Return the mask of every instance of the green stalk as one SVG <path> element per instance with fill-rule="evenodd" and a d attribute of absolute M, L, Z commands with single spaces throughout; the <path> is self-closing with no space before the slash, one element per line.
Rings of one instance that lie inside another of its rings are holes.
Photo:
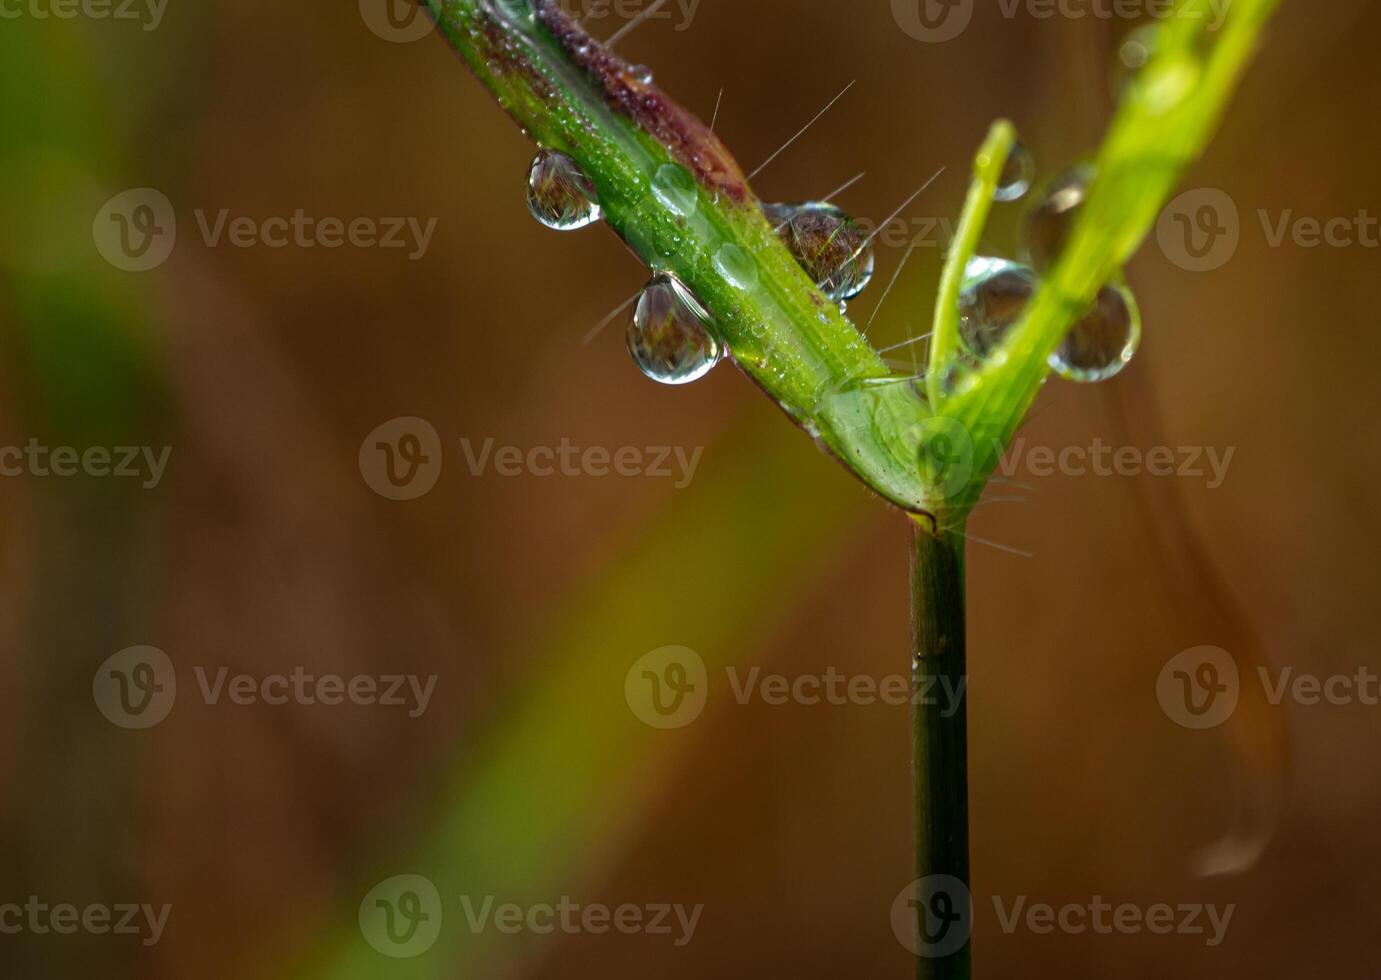
<path fill-rule="evenodd" d="M 892 373 L 837 305 L 820 292 L 778 238 L 732 155 L 706 126 L 586 34 L 551 0 L 426 0 L 442 32 L 500 103 L 540 146 L 570 155 L 594 183 L 606 222 L 650 268 L 676 274 L 713 317 L 713 328 L 737 364 L 792 418 L 879 495 L 907 511 L 928 512 L 927 488 L 916 466 L 920 426 L 929 410 L 913 385 L 889 382 Z M 690 204 L 668 205 L 667 180 L 681 180 Z"/>
<path fill-rule="evenodd" d="M 917 980 L 967 980 L 972 967 L 968 931 L 973 919 L 967 908 L 969 880 L 966 633 L 963 538 L 959 531 L 935 534 L 915 521 L 911 570 L 913 711 L 913 782 L 915 825 L 915 872 L 918 880 L 934 882 L 937 875 L 959 882 L 963 888 L 949 884 L 940 889 L 948 906 L 939 910 L 965 916 L 942 928 L 964 930 L 962 946 L 950 953 L 944 943 L 949 937 L 925 918 L 932 910 L 924 896 L 916 905 L 917 933 L 923 943 L 934 938 L 935 948 L 917 957 Z M 943 692 L 959 692 L 953 700 Z"/>
<path fill-rule="evenodd" d="M 716 136 L 635 70 L 585 34 L 552 0 L 426 0 L 444 35 L 537 145 L 571 156 L 595 186 L 607 223 L 652 269 L 677 275 L 713 317 L 713 330 L 741 368 L 796 422 L 846 465 L 866 486 L 915 517 L 912 587 L 914 684 L 934 678 L 960 694 L 957 702 L 917 709 L 913 732 L 918 878 L 949 875 L 965 887 L 949 899 L 967 901 L 968 864 L 963 526 L 1049 372 L 1048 356 L 1140 246 L 1181 175 L 1207 144 L 1278 0 L 1237 0 L 1214 35 L 1197 0 L 1179 0 L 1158 31 L 1151 60 L 1129 84 L 1095 164 L 1097 175 L 1063 252 L 1018 324 L 983 364 L 970 364 L 961 356 L 956 304 L 966 264 L 981 239 L 996 187 L 1016 135 L 1009 123 L 995 123 L 974 164 L 974 180 L 942 281 L 927 375 L 922 386 L 894 376 L 841 311 L 816 288 L 773 232 L 738 165 Z M 964 946 L 942 957 L 919 957 L 919 977 L 968 978 L 971 961 L 966 933 Z"/>

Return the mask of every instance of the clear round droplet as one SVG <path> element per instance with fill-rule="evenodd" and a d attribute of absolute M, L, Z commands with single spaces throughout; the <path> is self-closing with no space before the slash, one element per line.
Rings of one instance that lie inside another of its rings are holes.
<path fill-rule="evenodd" d="M 1187 55 L 1169 60 L 1155 61 L 1140 72 L 1136 79 L 1134 91 L 1154 113 L 1168 113 L 1182 104 L 1198 85 L 1202 74 L 1202 66 L 1196 58 Z"/>
<path fill-rule="evenodd" d="M 653 70 L 649 66 L 643 65 L 635 65 L 630 70 L 632 75 L 644 84 L 652 84 L 654 76 Z"/>
<path fill-rule="evenodd" d="M 733 243 L 725 243 L 716 252 L 713 259 L 714 268 L 731 284 L 742 290 L 750 290 L 757 285 L 759 274 L 757 262 L 750 253 Z"/>
<path fill-rule="evenodd" d="M 1043 191 L 1039 201 L 1026 216 L 1023 227 L 1021 252 L 1024 261 L 1038 272 L 1044 274 L 1055 264 L 1065 247 L 1079 209 L 1085 201 L 1096 172 L 1092 164 L 1079 164 L 1054 177 Z"/>
<path fill-rule="evenodd" d="M 994 195 L 995 200 L 1006 203 L 1018 200 L 1025 196 L 1030 189 L 1035 175 L 1035 161 L 1029 149 L 1022 142 L 1017 142 L 1012 146 L 998 181 Z"/>
<path fill-rule="evenodd" d="M 659 202 L 678 216 L 689 217 L 696 212 L 698 205 L 698 188 L 695 178 L 686 168 L 674 163 L 668 163 L 661 166 L 654 175 L 652 182 L 652 192 Z"/>
<path fill-rule="evenodd" d="M 959 298 L 959 334 L 964 347 L 977 358 L 986 359 L 996 350 L 1009 330 L 1019 321 L 1027 304 L 1036 292 L 1038 281 L 1031 269 L 1005 259 L 981 257 L 969 260 Z"/>
<path fill-rule="evenodd" d="M 627 346 L 637 366 L 650 379 L 668 385 L 688 384 L 705 376 L 722 357 L 722 349 L 708 327 L 712 319 L 692 293 L 674 276 L 662 273 L 655 276 L 644 289 L 636 305 L 627 333 Z"/>
<path fill-rule="evenodd" d="M 602 216 L 594 185 L 571 158 L 559 152 L 544 149 L 539 152 L 533 161 L 528 174 L 527 202 L 530 212 L 544 226 L 561 231 L 577 230 L 598 221 Z"/>
<path fill-rule="evenodd" d="M 874 250 L 861 226 L 841 209 L 826 203 L 808 203 L 797 205 L 766 205 L 764 211 L 785 245 L 812 280 L 832 300 L 842 303 L 859 295 L 871 281 L 875 266 Z"/>
<path fill-rule="evenodd" d="M 1062 343 L 1050 357 L 1049 362 L 1054 371 L 1064 379 L 1079 382 L 1100 382 L 1116 376 L 1130 363 L 1139 348 L 1142 332 L 1140 312 L 1134 295 L 1123 282 L 1107 284 L 1101 289 L 1092 309 L 1075 325 Z"/>
<path fill-rule="evenodd" d="M 1117 87 L 1119 91 L 1149 62 L 1156 52 L 1160 29 L 1158 25 L 1147 25 L 1131 31 L 1124 39 L 1119 48 L 1115 68 L 1119 83 Z"/>

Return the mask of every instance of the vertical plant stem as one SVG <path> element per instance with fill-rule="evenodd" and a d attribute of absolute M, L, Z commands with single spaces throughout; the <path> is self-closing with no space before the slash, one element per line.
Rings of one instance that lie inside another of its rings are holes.
<path fill-rule="evenodd" d="M 921 949 L 916 968 L 917 980 L 968 980 L 971 974 L 971 944 L 970 937 L 967 742 L 967 689 L 965 635 L 964 541 L 961 528 L 935 532 L 918 520 L 914 522 L 911 582 L 913 707 L 913 781 L 916 846 L 916 877 L 923 882 L 915 907 Z M 954 928 L 964 930 L 962 947 L 951 949 L 958 938 L 950 933 Z"/>

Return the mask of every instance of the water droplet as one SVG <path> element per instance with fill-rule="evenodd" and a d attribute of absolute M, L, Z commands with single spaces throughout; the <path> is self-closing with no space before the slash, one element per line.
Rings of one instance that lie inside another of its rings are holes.
<path fill-rule="evenodd" d="M 631 68 L 630 72 L 637 80 L 643 84 L 648 85 L 653 82 L 654 75 L 653 71 L 649 66 L 643 65 L 636 65 Z"/>
<path fill-rule="evenodd" d="M 530 211 L 536 219 L 546 227 L 562 231 L 577 230 L 601 219 L 602 213 L 593 184 L 572 159 L 564 154 L 544 149 L 539 152 L 532 163 L 528 176 L 527 203 Z"/>
<path fill-rule="evenodd" d="M 711 318 L 700 303 L 680 281 L 671 275 L 663 273 L 653 277 L 640 296 L 627 332 L 627 346 L 637 366 L 648 377 L 663 384 L 680 385 L 698 380 L 713 368 L 722 355 L 721 347 L 708 328 Z"/>
<path fill-rule="evenodd" d="M 657 200 L 674 213 L 682 217 L 689 217 L 696 212 L 698 205 L 698 186 L 692 174 L 682 166 L 672 163 L 668 163 L 661 166 L 655 174 L 652 183 L 652 191 Z"/>
<path fill-rule="evenodd" d="M 764 211 L 780 237 L 807 274 L 832 301 L 843 302 L 856 297 L 867 287 L 874 273 L 875 257 L 871 243 L 858 223 L 839 208 L 825 203 L 808 203 L 799 205 L 766 205 Z"/>
<path fill-rule="evenodd" d="M 1134 90 L 1152 111 L 1158 113 L 1167 113 L 1179 106 L 1194 90 L 1198 84 L 1202 73 L 1201 63 L 1190 55 L 1166 60 L 1153 61 L 1138 76 Z"/>
<path fill-rule="evenodd" d="M 1022 256 L 1024 260 L 1038 272 L 1045 273 L 1055 264 L 1065 247 L 1078 210 L 1085 201 L 1096 172 L 1092 164 L 1079 164 L 1059 174 L 1046 187 L 1039 202 L 1026 216 L 1023 228 Z"/>
<path fill-rule="evenodd" d="M 742 248 L 732 243 L 725 243 L 717 251 L 713 259 L 714 267 L 730 284 L 744 290 L 751 290 L 757 285 L 759 274 L 757 263 L 753 256 Z"/>
<path fill-rule="evenodd" d="M 979 358 L 988 358 L 998 347 L 1007 333 L 1018 321 L 1037 288 L 1037 279 L 1030 269 L 1001 258 L 975 257 L 967 265 L 959 299 L 959 327 L 960 339 L 969 352 Z"/>
<path fill-rule="evenodd" d="M 531 21 L 534 16 L 530 0 L 488 0 L 488 9 L 502 18 Z"/>
<path fill-rule="evenodd" d="M 1157 49 L 1157 43 L 1160 29 L 1158 25 L 1147 25 L 1131 31 L 1120 45 L 1118 55 L 1118 67 L 1125 80 L 1142 69 L 1151 59 Z"/>
<path fill-rule="evenodd" d="M 1034 159 L 1028 148 L 1022 142 L 1016 142 L 1012 147 L 998 181 L 994 195 L 994 199 L 1000 202 L 1011 202 L 1023 198 L 1031 187 L 1035 172 L 1035 164 Z"/>
<path fill-rule="evenodd" d="M 1139 309 L 1132 291 L 1122 282 L 1106 284 L 1100 291 L 1091 311 L 1075 325 L 1060 346 L 1050 357 L 1050 365 L 1063 379 L 1080 382 L 1096 382 L 1106 380 L 1120 373 L 1132 360 L 1140 344 L 1142 327 Z"/>

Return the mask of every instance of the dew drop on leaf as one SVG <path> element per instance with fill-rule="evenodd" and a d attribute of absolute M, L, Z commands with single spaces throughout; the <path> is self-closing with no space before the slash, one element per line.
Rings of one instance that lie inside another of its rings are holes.
<path fill-rule="evenodd" d="M 1155 54 L 1160 29 L 1158 25 L 1147 25 L 1131 31 L 1124 39 L 1119 48 L 1114 67 L 1114 95 L 1121 96 Z"/>
<path fill-rule="evenodd" d="M 875 264 L 874 250 L 861 226 L 841 209 L 826 203 L 806 203 L 797 205 L 781 204 L 765 205 L 764 211 L 780 238 L 811 279 L 832 301 L 843 302 L 858 296 L 872 280 Z"/>
<path fill-rule="evenodd" d="M 528 173 L 527 202 L 529 210 L 540 223 L 549 228 L 562 231 L 576 230 L 588 226 L 602 217 L 594 185 L 571 158 L 559 152 L 543 149 L 535 157 Z"/>
<path fill-rule="evenodd" d="M 1092 309 L 1072 329 L 1050 358 L 1049 363 L 1056 373 L 1067 380 L 1081 382 L 1099 382 L 1116 376 L 1130 363 L 1139 347 L 1142 333 L 1141 317 L 1135 297 L 1123 282 L 1106 284 L 1100 291 Z"/>
<path fill-rule="evenodd" d="M 994 194 L 994 199 L 1004 203 L 1019 200 L 1030 190 L 1035 174 L 1035 161 L 1029 149 L 1022 142 L 1016 142 L 1012 147 L 999 178 Z"/>
<path fill-rule="evenodd" d="M 1037 288 L 1037 278 L 1028 267 L 1000 258 L 974 257 L 968 262 L 959 298 L 959 332 L 961 341 L 968 352 L 979 358 L 988 358 L 999 345 L 1007 333 L 1018 321 Z"/>
<path fill-rule="evenodd" d="M 1039 273 L 1045 273 L 1055 264 L 1066 245 L 1078 211 L 1086 199 L 1095 174 L 1095 168 L 1090 164 L 1079 164 L 1059 174 L 1045 187 L 1039 200 L 1026 216 L 1022 232 L 1022 258 Z"/>
<path fill-rule="evenodd" d="M 1162 114 L 1170 112 L 1179 107 L 1196 89 L 1202 75 L 1202 67 L 1196 58 L 1186 55 L 1168 60 L 1162 59 L 1152 62 L 1138 75 L 1134 91 L 1151 111 Z"/>
<path fill-rule="evenodd" d="M 689 217 L 696 212 L 698 205 L 698 188 L 695 179 L 691 173 L 683 167 L 673 163 L 668 163 L 661 166 L 654 175 L 652 182 L 652 193 L 661 204 L 680 217 Z"/>
<path fill-rule="evenodd" d="M 757 263 L 752 255 L 734 243 L 724 243 L 716 252 L 713 259 L 714 268 L 732 285 L 743 290 L 751 290 L 757 285 L 759 274 Z"/>
<path fill-rule="evenodd" d="M 1100 291 L 1091 310 L 1072 329 L 1050 359 L 1051 366 L 1059 376 L 1072 381 L 1093 382 L 1105 380 L 1121 372 L 1134 356 L 1140 344 L 1142 325 L 1134 295 L 1122 282 L 1107 283 Z M 1058 175 L 1044 192 L 1039 203 L 1027 216 L 1023 231 L 1023 256 L 1037 272 L 1048 272 L 1065 248 L 1079 209 L 1086 201 L 1095 173 L 1091 164 L 1080 164 Z"/>
<path fill-rule="evenodd" d="M 706 375 L 722 357 L 722 349 L 708 328 L 712 319 L 700 303 L 680 281 L 670 274 L 658 273 L 645 287 L 636 305 L 627 333 L 627 346 L 637 366 L 649 378 L 662 384 L 679 385 L 693 382 Z"/>

